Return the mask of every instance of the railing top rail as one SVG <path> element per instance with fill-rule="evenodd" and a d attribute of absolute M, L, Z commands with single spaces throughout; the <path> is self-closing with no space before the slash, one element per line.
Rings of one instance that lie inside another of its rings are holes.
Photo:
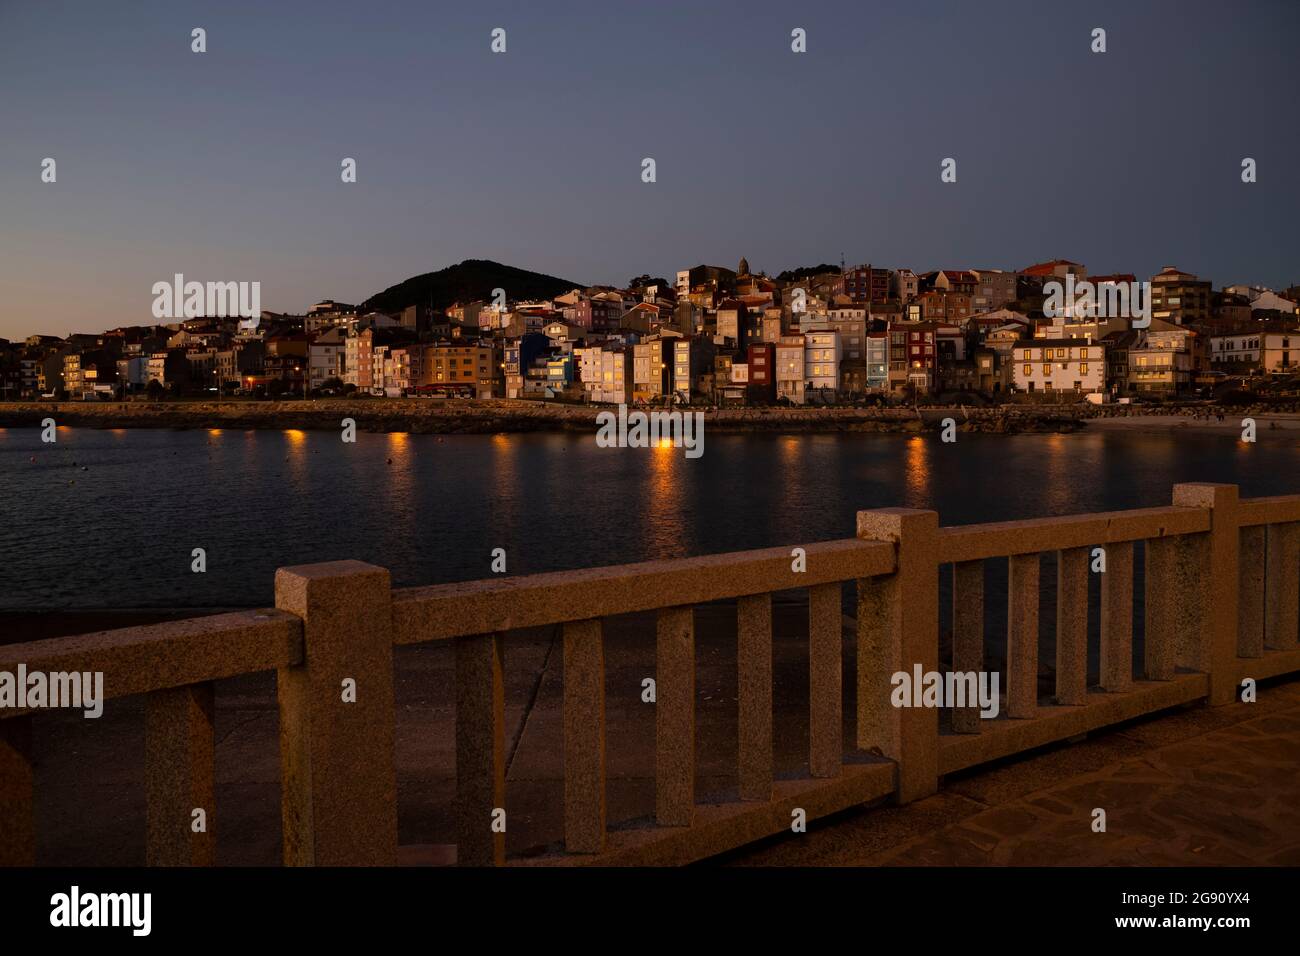
<path fill-rule="evenodd" d="M 1249 526 L 1300 521 L 1300 495 L 1286 495 L 1280 496 L 1260 497 L 1242 500 L 1239 506 L 1240 526 Z"/>
<path fill-rule="evenodd" d="M 806 571 L 793 571 L 792 547 L 779 547 L 759 550 L 395 590 L 393 596 L 394 643 L 407 644 L 681 606 L 889 574 L 895 569 L 895 546 L 890 543 L 847 539 L 800 546 L 806 552 Z"/>
<path fill-rule="evenodd" d="M 273 609 L 249 610 L 0 646 L 0 670 L 15 673 L 22 664 L 28 673 L 104 672 L 103 697 L 114 698 L 231 677 L 301 663 L 303 658 L 302 623 L 295 615 Z M 5 708 L 0 711 L 0 718 L 21 716 L 31 709 Z"/>
<path fill-rule="evenodd" d="M 1168 506 L 1162 507 L 941 528 L 939 534 L 939 562 L 944 563 L 967 561 L 1177 535 L 1205 532 L 1211 527 L 1207 509 Z"/>

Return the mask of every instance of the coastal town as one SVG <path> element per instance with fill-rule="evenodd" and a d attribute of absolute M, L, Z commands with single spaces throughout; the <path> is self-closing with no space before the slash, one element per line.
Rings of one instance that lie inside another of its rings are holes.
<path fill-rule="evenodd" d="M 597 286 L 560 290 L 564 280 L 524 272 L 557 291 L 551 296 L 515 297 L 507 285 L 484 289 L 473 300 L 370 308 L 325 299 L 300 315 L 260 311 L 249 320 L 230 308 L 169 323 L 117 327 L 100 333 L 34 334 L 22 341 L 0 340 L 0 396 L 9 401 L 61 401 L 350 397 L 504 399 L 593 404 L 740 406 L 822 406 L 909 401 L 1116 403 L 1212 398 L 1222 389 L 1289 381 L 1300 361 L 1300 284 L 1279 291 L 1239 283 L 1216 289 L 1211 281 L 1170 266 L 1144 281 L 1131 274 L 1090 275 L 1083 264 L 1059 258 L 1018 269 L 911 269 L 826 264 L 770 275 L 751 270 L 743 257 L 735 270 L 706 264 L 677 272 L 673 281 L 644 274 L 623 287 Z M 1095 307 L 1130 289 L 1146 304 L 1140 318 Z M 1052 302 L 1061 287 L 1088 290 L 1084 309 Z"/>

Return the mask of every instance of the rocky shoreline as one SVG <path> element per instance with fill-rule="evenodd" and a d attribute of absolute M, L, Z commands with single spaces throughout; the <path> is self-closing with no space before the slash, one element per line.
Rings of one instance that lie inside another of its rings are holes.
<path fill-rule="evenodd" d="M 598 414 L 609 407 L 503 400 L 437 402 L 415 399 L 325 399 L 300 401 L 275 401 L 82 403 L 0 403 L 0 427 L 38 427 L 48 417 L 60 425 L 95 428 L 246 429 L 339 430 L 345 417 L 355 420 L 357 431 L 435 434 L 483 434 L 544 431 L 595 432 Z M 986 408 L 836 407 L 690 409 L 704 414 L 705 428 L 715 432 L 831 433 L 838 432 L 917 433 L 941 429 L 944 419 L 953 418 L 959 431 L 1003 433 L 1070 432 L 1083 428 L 1089 410 L 1076 406 L 1027 406 Z"/>

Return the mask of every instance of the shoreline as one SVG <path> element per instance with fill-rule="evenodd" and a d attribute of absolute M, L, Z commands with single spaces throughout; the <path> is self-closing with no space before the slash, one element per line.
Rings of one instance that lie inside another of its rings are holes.
<path fill-rule="evenodd" d="M 614 411 L 618 406 L 569 405 L 520 400 L 321 399 L 289 401 L 103 402 L 33 402 L 0 404 L 0 427 L 38 427 L 49 417 L 61 425 L 102 429 L 147 428 L 189 430 L 200 429 L 337 431 L 346 417 L 355 420 L 357 431 L 376 433 L 405 432 L 416 434 L 489 434 L 543 432 L 596 432 L 600 412 Z M 1031 405 L 903 407 L 754 407 L 657 409 L 701 413 L 706 428 L 716 433 L 762 433 L 785 434 L 864 432 L 910 434 L 939 431 L 948 417 L 955 420 L 957 431 L 1004 434 L 1071 433 L 1086 429 L 1144 431 L 1177 429 L 1198 433 L 1240 433 L 1243 418 L 1254 418 L 1260 431 L 1300 429 L 1300 412 L 1268 411 L 1258 406 L 1223 408 L 1212 406 L 1094 406 L 1077 403 L 1070 405 Z M 655 410 L 634 405 L 630 410 Z"/>
<path fill-rule="evenodd" d="M 357 432 L 407 432 L 415 434 L 489 434 L 535 432 L 595 432 L 600 412 L 615 411 L 616 406 L 583 406 L 512 399 L 476 399 L 469 401 L 378 399 L 309 399 L 287 402 L 17 402 L 0 404 L 0 428 L 39 428 L 45 419 L 84 428 L 252 429 L 338 431 L 345 419 L 355 420 Z M 959 431 L 1008 434 L 1077 432 L 1086 427 L 1129 428 L 1184 426 L 1229 431 L 1229 422 L 1236 429 L 1247 410 L 1225 410 L 1225 423 L 1193 418 L 1192 414 L 1114 415 L 1115 407 L 1076 405 L 888 407 L 801 407 L 657 408 L 661 411 L 689 411 L 701 415 L 710 432 L 798 433 L 874 432 L 903 434 L 938 431 L 950 417 Z M 1284 421 L 1282 427 L 1300 427 L 1300 415 L 1261 414 L 1264 419 Z M 656 408 L 633 406 L 632 410 L 652 411 Z"/>
<path fill-rule="evenodd" d="M 357 431 L 426 434 L 486 434 L 540 432 L 596 432 L 600 412 L 616 412 L 617 406 L 568 405 L 520 400 L 319 399 L 281 402 L 262 401 L 9 403 L 0 405 L 0 427 L 39 427 L 45 418 L 53 418 L 57 424 L 104 429 L 133 428 L 198 429 L 340 430 L 344 418 L 354 419 Z M 1077 406 L 973 407 L 812 407 L 658 408 L 631 406 L 630 410 L 688 411 L 703 414 L 705 427 L 714 432 L 828 433 L 841 432 L 916 433 L 940 429 L 945 418 L 953 417 L 959 430 L 1004 433 L 1077 431 L 1084 423 Z"/>

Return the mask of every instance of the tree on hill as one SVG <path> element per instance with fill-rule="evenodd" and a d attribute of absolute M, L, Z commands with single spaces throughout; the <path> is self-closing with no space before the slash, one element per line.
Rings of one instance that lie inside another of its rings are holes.
<path fill-rule="evenodd" d="M 661 277 L 655 277 L 648 274 L 644 274 L 628 281 L 626 288 L 630 290 L 640 290 L 652 285 L 658 285 L 664 288 L 673 289 L 673 284 Z"/>
<path fill-rule="evenodd" d="M 424 305 L 440 311 L 457 302 L 487 301 L 493 299 L 493 290 L 501 288 L 509 300 L 549 299 L 584 285 L 573 281 L 517 268 L 489 260 L 470 259 L 438 271 L 412 277 L 369 298 L 361 306 L 362 311 L 374 311 L 395 314 L 412 305 Z"/>
<path fill-rule="evenodd" d="M 834 264 L 824 263 L 816 266 L 804 267 L 784 271 L 777 276 L 778 281 L 787 282 L 799 281 L 817 275 L 840 272 L 840 267 Z"/>

